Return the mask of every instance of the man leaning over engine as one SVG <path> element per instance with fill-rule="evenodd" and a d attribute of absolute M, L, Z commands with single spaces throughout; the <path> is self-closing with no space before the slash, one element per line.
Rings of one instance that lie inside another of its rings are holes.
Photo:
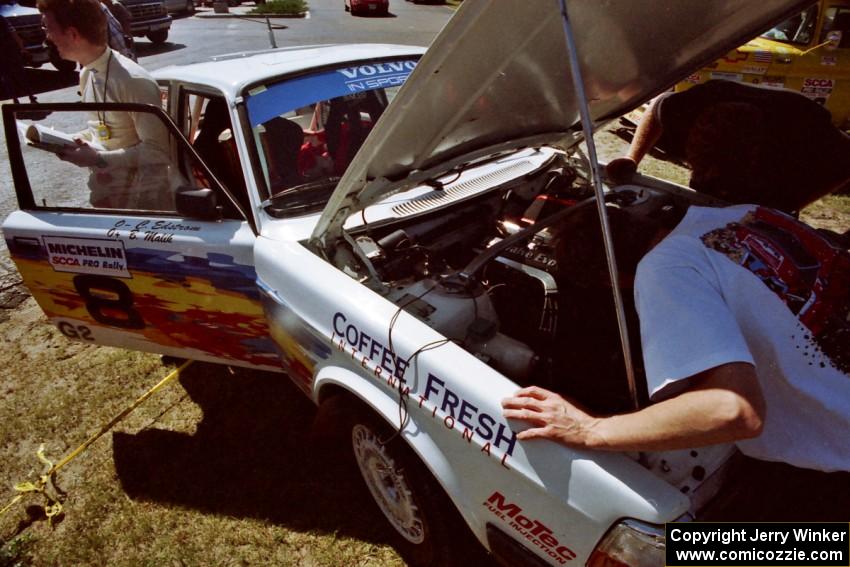
<path fill-rule="evenodd" d="M 719 513 L 717 520 L 819 520 L 848 521 L 850 517 L 850 391 L 850 255 L 789 215 L 757 205 L 739 205 L 723 208 L 691 207 L 673 230 L 651 226 L 637 233 L 626 212 L 612 208 L 609 217 L 621 274 L 635 273 L 634 293 L 640 324 L 644 364 L 651 404 L 631 413 L 607 416 L 591 414 L 556 393 L 536 387 L 523 388 L 503 401 L 504 415 L 529 426 L 516 436 L 522 441 L 549 439 L 577 449 L 612 451 L 662 451 L 733 442 L 747 458 L 737 475 L 737 482 L 749 485 L 734 507 Z M 597 218 L 594 250 L 600 273 L 605 273 L 604 254 Z M 563 270 L 594 270 L 584 261 L 570 268 L 570 257 L 557 259 Z M 622 257 L 641 258 L 637 266 L 622 265 Z M 800 269 L 817 265 L 817 273 Z"/>

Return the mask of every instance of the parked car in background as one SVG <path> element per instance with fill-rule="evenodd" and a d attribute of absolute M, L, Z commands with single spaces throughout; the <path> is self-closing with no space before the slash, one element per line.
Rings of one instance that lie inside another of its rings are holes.
<path fill-rule="evenodd" d="M 389 13 L 389 0 L 344 0 L 344 9 L 354 15 L 378 14 L 385 15 Z"/>
<path fill-rule="evenodd" d="M 23 42 L 26 53 L 26 65 L 37 68 L 48 62 L 52 63 L 55 68 L 61 72 L 72 72 L 76 67 L 76 63 L 62 59 L 53 45 L 46 42 L 46 36 L 41 23 L 41 14 L 36 8 L 13 2 L 1 2 L 0 7 L 0 12 L 12 26 Z"/>
<path fill-rule="evenodd" d="M 216 1 L 212 0 L 199 0 L 200 4 L 206 7 L 213 7 Z M 241 5 L 242 0 L 226 0 L 226 4 L 230 7 L 233 7 Z M 256 5 L 264 4 L 266 0 L 255 0 Z"/>
<path fill-rule="evenodd" d="M 168 8 L 163 0 L 119 0 L 129 10 L 132 18 L 131 22 L 132 36 L 137 37 L 145 37 L 155 44 L 161 44 L 167 41 L 170 28 L 172 24 L 172 19 L 168 12 Z M 183 9 L 188 9 L 188 3 L 193 0 L 182 0 Z"/>
<path fill-rule="evenodd" d="M 0 13 L 14 29 L 22 41 L 26 52 L 25 56 L 27 65 L 34 67 L 39 67 L 44 63 L 49 61 L 48 51 L 45 42 L 45 34 L 41 22 L 41 15 L 36 8 L 24 6 L 14 2 L 1 2 L 0 7 Z"/>
<path fill-rule="evenodd" d="M 195 0 L 165 0 L 166 8 L 169 13 L 193 14 L 195 10 Z"/>
<path fill-rule="evenodd" d="M 725 79 L 796 91 L 825 106 L 832 113 L 833 123 L 846 130 L 850 130 L 850 0 L 820 0 L 801 12 L 785 20 L 744 45 L 729 52 L 721 58 L 693 73 L 674 87 L 677 92 L 711 79 Z"/>

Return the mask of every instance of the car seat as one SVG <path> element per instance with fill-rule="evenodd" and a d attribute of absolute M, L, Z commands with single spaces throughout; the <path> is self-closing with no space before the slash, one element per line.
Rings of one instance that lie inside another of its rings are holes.
<path fill-rule="evenodd" d="M 374 124 L 383 112 L 384 107 L 373 90 L 337 98 L 331 100 L 329 114 L 325 125 L 326 139 L 328 150 L 334 161 L 334 167 L 336 175 L 342 175 L 350 162 L 356 154 Z M 364 119 L 363 112 L 369 117 Z"/>
<path fill-rule="evenodd" d="M 296 185 L 302 182 L 303 178 L 299 172 L 298 163 L 299 153 L 304 140 L 304 133 L 302 129 L 297 123 L 282 117 L 277 117 L 263 124 L 265 132 L 261 137 L 268 163 L 270 184 L 273 191 Z"/>
<path fill-rule="evenodd" d="M 232 139 L 231 122 L 224 99 L 212 98 L 207 103 L 197 136 L 192 145 L 216 177 L 237 199 L 243 207 L 249 208 L 249 202 L 243 178 L 237 151 Z M 201 170 L 195 166 L 194 175 L 200 185 L 207 187 L 211 186 L 210 180 L 206 180 Z M 239 216 L 232 207 L 225 205 L 225 215 L 229 217 L 234 215 Z"/>

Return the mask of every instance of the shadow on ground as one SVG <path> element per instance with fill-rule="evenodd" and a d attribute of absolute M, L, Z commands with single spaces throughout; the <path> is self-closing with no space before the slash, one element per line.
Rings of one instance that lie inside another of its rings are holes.
<path fill-rule="evenodd" d="M 321 448 L 310 441 L 310 428 L 315 412 L 313 404 L 293 386 L 285 375 L 237 370 L 232 374 L 225 367 L 194 363 L 180 379 L 189 396 L 203 409 L 203 418 L 193 435 L 151 428 L 136 434 L 114 433 L 113 438 L 114 463 L 122 486 L 130 498 L 166 503 L 222 515 L 263 519 L 299 531 L 315 530 L 349 536 L 377 543 L 389 543 L 389 529 L 360 481 L 356 469 L 344 464 L 338 447 Z"/>
<path fill-rule="evenodd" d="M 377 13 L 368 11 L 363 11 L 353 12 L 350 8 L 346 6 L 346 11 L 350 15 L 354 17 L 377 18 L 397 18 L 398 16 L 390 11 Z"/>
<path fill-rule="evenodd" d="M 75 86 L 79 84 L 79 76 L 77 72 L 63 73 L 56 71 L 51 65 L 46 65 L 40 68 L 25 68 L 23 76 L 29 87 L 34 95 L 61 89 L 71 86 Z M 29 102 L 26 98 L 28 94 L 17 89 L 16 95 L 22 99 L 21 102 Z"/>
<path fill-rule="evenodd" d="M 137 38 L 134 42 L 134 47 L 136 55 L 139 58 L 176 51 L 187 48 L 185 44 L 168 42 L 157 44 Z"/>

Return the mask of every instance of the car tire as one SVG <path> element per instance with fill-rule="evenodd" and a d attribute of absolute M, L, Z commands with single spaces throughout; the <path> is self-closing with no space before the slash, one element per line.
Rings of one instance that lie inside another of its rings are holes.
<path fill-rule="evenodd" d="M 77 67 L 77 62 L 66 60 L 61 58 L 56 47 L 51 43 L 48 47 L 48 53 L 51 64 L 63 75 L 68 75 L 73 73 Z"/>
<path fill-rule="evenodd" d="M 487 560 L 487 555 L 467 526 L 442 488 L 404 440 L 393 431 L 382 418 L 352 397 L 340 395 L 337 424 L 342 425 L 339 440 L 347 443 L 347 455 L 353 469 L 358 471 L 375 504 L 392 528 L 394 547 L 409 565 L 417 567 L 480 565 Z"/>
<path fill-rule="evenodd" d="M 148 33 L 147 37 L 153 44 L 158 45 L 164 44 L 167 40 L 169 32 L 168 28 L 163 30 L 158 30 Z"/>

